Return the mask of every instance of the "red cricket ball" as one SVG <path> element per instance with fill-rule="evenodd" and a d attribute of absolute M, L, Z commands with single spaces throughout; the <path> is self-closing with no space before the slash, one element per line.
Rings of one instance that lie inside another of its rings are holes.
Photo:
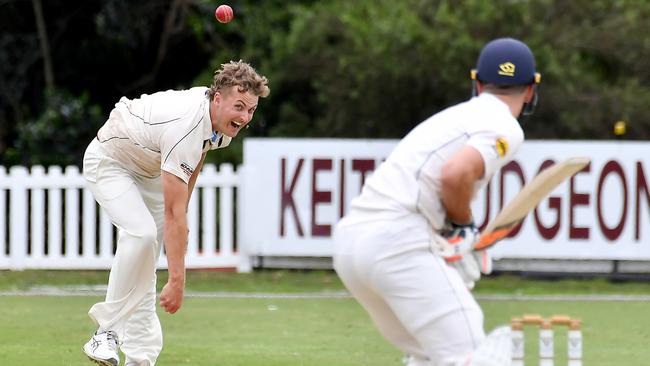
<path fill-rule="evenodd" d="M 234 15 L 234 13 L 231 7 L 227 5 L 221 5 L 216 9 L 215 14 L 215 16 L 217 20 L 221 23 L 228 23 L 233 19 Z"/>

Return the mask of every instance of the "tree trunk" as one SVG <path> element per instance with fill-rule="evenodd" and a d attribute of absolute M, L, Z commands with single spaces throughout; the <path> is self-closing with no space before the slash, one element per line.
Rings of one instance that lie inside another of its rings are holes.
<path fill-rule="evenodd" d="M 52 62 L 45 24 L 42 7 L 41 0 L 32 0 L 35 18 L 43 59 L 43 64 L 46 88 L 50 90 L 55 87 L 54 76 L 52 65 Z"/>
<path fill-rule="evenodd" d="M 180 32 L 183 28 L 188 5 L 189 4 L 187 0 L 173 0 L 166 15 L 163 28 L 160 34 L 160 38 L 156 58 L 148 73 L 145 74 L 140 78 L 126 87 L 123 92 L 130 92 L 143 86 L 154 80 L 167 53 L 167 49 L 168 43 L 172 36 Z"/>

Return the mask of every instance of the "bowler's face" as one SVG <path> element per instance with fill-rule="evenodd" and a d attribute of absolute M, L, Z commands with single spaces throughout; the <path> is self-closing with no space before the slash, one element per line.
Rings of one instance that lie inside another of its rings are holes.
<path fill-rule="evenodd" d="M 236 136 L 240 130 L 246 126 L 251 121 L 257 106 L 259 97 L 253 94 L 249 91 L 243 93 L 238 91 L 238 86 L 231 87 L 216 93 L 210 103 L 210 116 L 213 130 L 221 133 L 232 138 Z"/>

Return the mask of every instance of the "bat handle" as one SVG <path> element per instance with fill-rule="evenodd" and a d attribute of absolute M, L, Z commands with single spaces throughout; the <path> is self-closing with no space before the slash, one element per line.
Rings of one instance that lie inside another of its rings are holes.
<path fill-rule="evenodd" d="M 517 223 L 506 226 L 498 228 L 490 232 L 486 233 L 482 233 L 477 243 L 474 248 L 476 250 L 483 250 L 488 248 L 492 246 L 501 240 L 508 236 L 509 233 L 513 230 Z"/>

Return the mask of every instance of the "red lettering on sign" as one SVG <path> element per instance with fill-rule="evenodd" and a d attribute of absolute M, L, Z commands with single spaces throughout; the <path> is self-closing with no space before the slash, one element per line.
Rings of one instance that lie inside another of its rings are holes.
<path fill-rule="evenodd" d="M 508 173 L 515 173 L 520 180 L 521 184 L 520 188 L 524 186 L 525 182 L 525 177 L 521 166 L 514 160 L 503 166 L 500 172 L 500 211 L 504 206 L 505 193 L 504 176 Z M 523 220 L 513 228 L 507 237 L 513 237 L 517 235 L 521 229 L 523 224 Z"/>
<path fill-rule="evenodd" d="M 375 167 L 375 161 L 371 159 L 352 159 L 352 170 L 360 172 L 360 187 L 364 187 L 363 186 L 365 182 L 366 175 L 370 172 L 374 171 Z"/>
<path fill-rule="evenodd" d="M 575 207 L 581 205 L 589 205 L 590 199 L 589 194 L 575 192 L 575 177 L 579 174 L 585 172 L 590 172 L 591 162 L 570 179 L 569 209 L 569 239 L 589 239 L 589 227 L 577 227 L 575 223 Z"/>
<path fill-rule="evenodd" d="M 640 199 L 642 191 L 645 193 L 646 203 L 650 208 L 650 196 L 647 182 L 645 176 L 642 163 L 637 161 L 636 166 L 636 179 L 635 202 L 635 239 L 638 241 L 640 238 L 640 215 L 641 217 L 640 208 Z"/>
<path fill-rule="evenodd" d="M 539 205 L 534 209 L 534 217 L 535 225 L 538 231 L 543 238 L 547 240 L 553 239 L 557 234 L 560 228 L 561 224 L 561 198 L 557 197 L 548 197 L 548 207 L 554 211 L 555 211 L 555 222 L 551 226 L 547 227 L 543 225 L 540 219 L 538 211 Z M 541 165 L 538 174 L 540 173 L 545 169 L 555 164 L 554 160 L 545 160 Z"/>
<path fill-rule="evenodd" d="M 642 161 L 637 161 L 628 168 L 621 162 L 613 159 L 604 163 L 601 170 L 591 173 L 591 165 L 587 166 L 571 178 L 563 190 L 546 198 L 533 210 L 530 227 L 524 228 L 525 222 L 518 224 L 507 237 L 514 237 L 525 233 L 545 241 L 555 240 L 560 236 L 569 240 L 589 240 L 593 229 L 609 242 L 633 237 L 637 242 L 641 240 L 641 230 L 648 228 L 648 216 L 650 212 L 650 183 Z M 331 237 L 336 220 L 345 215 L 352 197 L 358 194 L 357 189 L 363 186 L 380 161 L 373 158 L 315 157 L 281 157 L 279 237 L 295 236 L 301 238 L 308 236 L 315 238 Z M 523 170 L 524 164 L 519 161 L 511 161 L 501 169 L 493 182 L 485 187 L 479 198 L 485 203 L 482 212 L 475 212 L 476 223 L 480 229 L 485 229 L 493 213 L 500 211 L 507 204 L 506 199 L 514 196 L 526 184 L 526 173 L 534 170 Z M 537 174 L 556 163 L 553 159 L 541 160 Z M 311 160 L 311 167 L 302 174 L 306 159 Z M 620 194 L 609 187 L 617 188 L 619 183 L 622 189 Z M 617 208 L 621 209 L 620 213 L 608 212 Z M 634 224 L 634 234 L 625 232 L 631 230 Z M 591 195 L 596 199 L 592 203 Z M 632 168 L 635 174 L 632 178 Z"/>
<path fill-rule="evenodd" d="M 625 225 L 625 221 L 627 216 L 628 199 L 627 183 L 623 169 L 619 163 L 615 161 L 608 161 L 605 165 L 600 175 L 597 187 L 597 216 L 601 231 L 605 237 L 611 241 L 618 239 Z M 623 207 L 621 217 L 617 225 L 613 228 L 608 227 L 605 222 L 602 213 L 602 190 L 606 177 L 611 173 L 616 174 L 619 176 L 623 190 L 623 195 L 622 199 Z"/>
<path fill-rule="evenodd" d="M 333 163 L 331 159 L 313 159 L 312 167 L 312 180 L 311 221 L 311 235 L 315 237 L 331 236 L 331 224 L 318 224 L 316 218 L 316 208 L 319 203 L 331 203 L 332 199 L 332 191 L 319 191 L 317 187 L 317 173 L 320 171 L 331 171 Z"/>
<path fill-rule="evenodd" d="M 299 159 L 288 190 L 286 186 L 286 158 L 281 158 L 281 188 L 280 211 L 280 235 L 281 237 L 285 235 L 285 218 L 284 213 L 287 208 L 291 209 L 298 233 L 301 238 L 304 234 L 298 215 L 294 199 L 293 198 L 293 194 L 304 160 L 305 159 Z"/>

